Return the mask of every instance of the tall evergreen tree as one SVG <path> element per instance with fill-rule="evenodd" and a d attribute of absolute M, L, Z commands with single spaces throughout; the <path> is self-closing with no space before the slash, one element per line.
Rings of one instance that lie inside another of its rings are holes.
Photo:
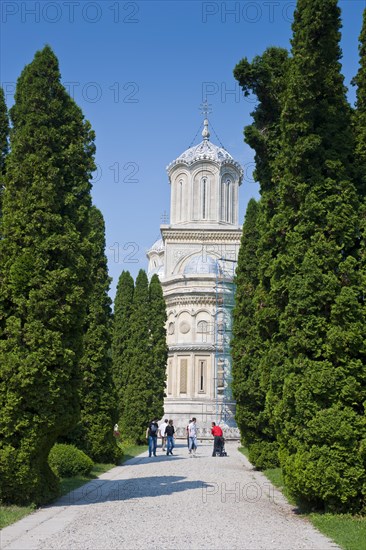
<path fill-rule="evenodd" d="M 7 109 L 5 101 L 4 89 L 0 87 L 0 172 L 2 175 L 5 171 L 5 159 L 8 153 L 9 147 L 8 148 L 9 126 L 9 121 Z"/>
<path fill-rule="evenodd" d="M 145 435 L 147 424 L 154 417 L 159 418 L 163 416 L 163 409 L 166 373 L 167 351 L 165 326 L 166 320 L 166 310 L 161 285 L 157 276 L 153 276 L 149 285 L 145 270 L 140 270 L 138 275 L 133 293 L 132 312 L 129 318 L 129 330 L 124 332 L 129 337 L 124 345 L 126 361 L 122 366 L 121 374 L 122 378 L 121 385 L 123 405 L 120 420 L 122 434 L 138 443 L 146 442 Z M 120 313 L 127 312 L 132 289 L 131 285 L 130 276 L 126 274 L 120 280 L 120 294 L 118 302 Z M 118 327 L 116 323 L 114 336 L 117 350 L 119 345 L 118 339 L 122 335 L 117 333 Z M 122 292 L 125 288 L 124 303 L 122 308 Z M 123 314 L 118 317 L 119 321 L 126 320 Z M 119 328 L 123 329 L 124 325 L 120 323 Z"/>
<path fill-rule="evenodd" d="M 361 266 L 363 278 L 363 289 L 364 303 L 366 303 L 366 8 L 363 14 L 363 23 L 359 39 L 360 65 L 357 76 L 353 79 L 353 83 L 357 86 L 356 95 L 356 107 L 353 120 L 354 124 L 356 147 L 356 153 L 355 157 L 356 165 L 356 175 L 358 186 L 361 191 L 362 206 L 360 214 L 361 236 Z"/>
<path fill-rule="evenodd" d="M 278 213 L 279 197 L 279 186 L 273 175 L 274 163 L 280 150 L 280 119 L 290 66 L 290 61 L 287 50 L 272 47 L 266 50 L 262 56 L 256 56 L 250 64 L 245 58 L 234 68 L 234 74 L 245 94 L 253 93 L 257 98 L 258 102 L 253 113 L 253 123 L 244 129 L 245 140 L 255 151 L 256 170 L 255 175 L 260 184 L 261 198 L 255 220 L 256 243 L 256 265 L 250 285 L 255 285 L 244 306 L 249 309 L 249 299 L 252 303 L 250 307 L 252 316 L 251 329 L 246 338 L 241 330 L 240 310 L 236 309 L 236 323 L 239 333 L 235 336 L 234 365 L 237 381 L 240 377 L 240 341 L 251 349 L 251 357 L 243 360 L 243 376 L 248 377 L 247 382 L 250 386 L 251 398 L 245 398 L 245 391 L 250 389 L 241 384 L 236 386 L 239 421 L 245 441 L 249 445 L 251 461 L 260 468 L 278 465 L 276 434 L 265 408 L 265 397 L 272 365 L 280 353 L 279 344 L 275 345 L 279 327 L 279 317 L 280 311 L 271 294 L 271 276 L 267 267 L 278 252 L 280 237 L 273 225 L 274 216 Z M 243 264 L 248 261 L 251 244 L 246 245 L 242 239 L 243 255 L 238 265 L 238 282 L 237 291 L 240 307 L 242 307 L 242 294 L 247 291 L 242 285 L 249 275 Z M 248 219 L 248 238 L 252 239 L 252 225 Z M 243 413 L 246 419 L 239 417 Z M 239 393 L 239 385 L 243 391 Z"/>
<path fill-rule="evenodd" d="M 79 362 L 82 352 L 83 332 L 89 288 L 89 265 L 90 255 L 88 211 L 91 205 L 90 180 L 94 168 L 94 134 L 80 110 L 61 84 L 57 58 L 48 46 L 36 53 L 32 63 L 25 67 L 17 83 L 15 103 L 10 112 L 12 122 L 11 151 L 7 157 L 2 222 L 0 290 L 0 407 L 2 415 L 0 430 L 0 499 L 6 502 L 45 502 L 58 493 L 58 481 L 46 462 L 49 451 L 59 436 L 68 432 L 77 423 L 79 412 Z"/>
<path fill-rule="evenodd" d="M 363 288 L 364 304 L 366 301 L 366 228 L 366 8 L 363 13 L 363 23 L 359 39 L 360 66 L 357 74 L 352 83 L 357 86 L 356 93 L 356 107 L 353 114 L 353 125 L 355 137 L 355 147 L 356 183 L 359 189 L 362 203 L 360 213 L 361 237 L 361 266 L 364 279 Z"/>
<path fill-rule="evenodd" d="M 278 153 L 280 145 L 280 119 L 282 107 L 282 99 L 287 83 L 287 77 L 290 65 L 289 53 L 286 49 L 275 47 L 270 47 L 260 56 L 255 56 L 251 63 L 244 57 L 234 68 L 233 74 L 241 87 L 245 96 L 253 94 L 257 97 L 256 109 L 251 113 L 254 122 L 244 128 L 244 134 L 245 142 L 255 150 L 255 168 L 254 177 L 259 182 L 262 194 L 273 189 L 272 172 L 272 164 Z"/>
<path fill-rule="evenodd" d="M 118 420 L 117 407 L 117 397 L 112 377 L 111 342 L 111 301 L 108 295 L 110 281 L 105 253 L 105 227 L 102 214 L 94 205 L 90 211 L 90 240 L 92 248 L 92 253 L 90 265 L 91 289 L 88 305 L 84 339 L 84 349 L 80 364 L 82 378 L 80 392 L 81 418 L 76 428 L 66 438 L 82 450 L 96 462 L 114 462 L 118 460 L 119 452 L 113 433 L 113 425 Z"/>
<path fill-rule="evenodd" d="M 1 216 L 1 210 L 3 187 L 3 179 L 5 172 L 5 160 L 7 155 L 9 151 L 8 143 L 9 131 L 9 120 L 8 115 L 3 88 L 0 87 L 0 218 Z"/>
<path fill-rule="evenodd" d="M 268 426 L 267 420 L 264 416 L 266 392 L 261 379 L 261 372 L 259 368 L 263 342 L 256 323 L 256 310 L 255 295 L 258 285 L 258 249 L 259 233 L 257 225 L 259 204 L 252 198 L 248 204 L 244 222 L 235 280 L 236 287 L 235 304 L 233 315 L 233 338 L 231 343 L 233 363 L 233 394 L 236 401 L 236 419 L 243 442 L 249 449 L 249 459 L 258 467 L 262 468 L 277 463 L 275 439 Z M 273 448 L 273 457 L 269 451 L 269 447 Z"/>
<path fill-rule="evenodd" d="M 128 271 L 123 271 L 118 282 L 114 306 L 113 326 L 112 347 L 112 356 L 113 378 L 117 393 L 119 418 L 123 417 L 124 409 L 124 392 L 129 381 L 130 369 L 129 345 L 130 331 L 130 319 L 133 307 L 134 285 L 134 280 Z"/>
<path fill-rule="evenodd" d="M 360 248 L 359 261 L 361 284 L 361 303 L 363 307 L 363 326 L 366 327 L 366 226 L 366 8 L 363 13 L 363 23 L 359 40 L 360 64 L 359 71 L 353 82 L 357 85 L 357 97 L 354 121 L 356 144 L 355 165 L 356 163 L 356 181 L 361 197 L 362 202 L 359 215 L 360 225 Z M 364 502 L 366 501 L 366 478 L 363 485 L 363 491 Z M 366 460 L 364 460 L 364 467 L 366 471 Z M 366 399 L 363 406 L 366 410 Z M 365 514 L 366 504 L 364 503 L 364 512 Z M 363 424 L 364 434 L 366 431 L 365 427 Z M 366 434 L 364 440 L 366 442 Z M 364 335 L 364 341 L 366 340 Z"/>
<path fill-rule="evenodd" d="M 356 145 L 355 149 L 356 165 L 357 165 L 355 179 L 356 177 L 356 184 L 362 197 L 366 197 L 366 8 L 363 14 L 363 24 L 359 39 L 360 66 L 358 73 L 351 83 L 357 86 L 356 95 L 356 107 L 353 120 L 354 124 Z"/>
<path fill-rule="evenodd" d="M 340 70 L 340 11 L 335 0 L 298 0 L 293 23 L 292 59 L 281 124 L 281 150 L 276 161 L 273 177 L 280 182 L 280 202 L 278 214 L 273 218 L 273 225 L 281 239 L 278 253 L 267 269 L 271 277 L 271 294 L 281 313 L 279 326 L 282 356 L 272 366 L 269 392 L 266 401 L 269 413 L 274 419 L 280 443 L 280 456 L 287 485 L 294 495 L 311 505 L 334 510 L 359 510 L 362 505 L 362 485 L 365 479 L 361 442 L 364 435 L 362 424 L 364 389 L 364 329 L 362 308 L 359 300 L 360 282 L 353 254 L 358 233 L 357 192 L 350 178 L 353 147 L 350 111 Z"/>
<path fill-rule="evenodd" d="M 160 419 L 164 413 L 164 406 L 166 371 L 168 353 L 168 349 L 166 341 L 166 330 L 165 326 L 167 321 L 166 306 L 160 281 L 155 273 L 151 279 L 149 287 L 150 317 L 150 341 L 152 358 L 151 379 L 151 384 L 154 389 L 152 396 L 150 415 L 151 418 L 155 416 Z"/>
<path fill-rule="evenodd" d="M 130 333 L 128 343 L 129 370 L 128 379 L 124 392 L 123 401 L 123 413 L 120 419 L 120 427 L 123 434 L 138 443 L 146 442 L 145 433 L 147 424 L 150 419 L 152 398 L 156 388 L 151 378 L 152 360 L 150 337 L 149 287 L 147 276 L 144 270 L 140 270 L 137 276 L 133 298 L 133 306 L 130 318 Z"/>

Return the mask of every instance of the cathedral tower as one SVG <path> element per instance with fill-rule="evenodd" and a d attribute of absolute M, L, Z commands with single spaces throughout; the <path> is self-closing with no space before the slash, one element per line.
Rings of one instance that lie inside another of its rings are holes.
<path fill-rule="evenodd" d="M 242 168 L 225 149 L 211 143 L 207 118 L 202 131 L 203 142 L 185 151 L 167 167 L 171 190 L 170 224 L 161 226 L 161 237 L 147 253 L 149 261 L 149 276 L 156 272 L 161 280 L 167 309 L 167 342 L 169 349 L 165 406 L 165 415 L 174 419 L 176 425 L 183 427 L 192 416 L 196 417 L 199 425 L 208 429 L 212 420 L 230 426 L 234 425 L 232 400 L 230 394 L 230 369 L 231 365 L 229 349 L 231 334 L 231 312 L 233 305 L 233 280 L 241 237 L 241 228 L 238 223 L 238 194 L 243 174 Z"/>

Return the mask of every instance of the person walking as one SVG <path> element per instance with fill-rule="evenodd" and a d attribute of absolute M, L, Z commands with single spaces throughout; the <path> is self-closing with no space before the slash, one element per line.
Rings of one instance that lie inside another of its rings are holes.
<path fill-rule="evenodd" d="M 166 442 L 167 440 L 165 430 L 166 432 L 166 428 L 168 425 L 168 419 L 165 419 L 164 421 L 159 427 L 160 436 L 162 440 L 162 451 L 165 451 L 166 449 Z"/>
<path fill-rule="evenodd" d="M 174 439 L 175 429 L 173 424 L 173 420 L 169 420 L 168 426 L 166 427 L 165 431 L 167 439 L 167 453 L 166 451 L 167 456 L 170 455 L 168 454 L 173 455 L 172 451 L 174 447 Z"/>
<path fill-rule="evenodd" d="M 217 426 L 215 422 L 212 422 L 212 426 L 211 433 L 214 437 L 214 443 L 212 455 L 213 457 L 217 456 L 217 453 L 221 454 L 223 445 L 223 432 L 220 426 Z"/>
<path fill-rule="evenodd" d="M 196 419 L 197 418 L 193 417 L 188 427 L 189 439 L 189 455 L 194 457 L 196 456 L 197 444 L 197 434 Z"/>
<path fill-rule="evenodd" d="M 186 427 L 186 431 L 187 445 L 188 450 L 189 448 L 189 424 L 191 423 L 191 419 L 189 419 L 188 425 Z"/>
<path fill-rule="evenodd" d="M 147 428 L 146 433 L 146 438 L 148 439 L 149 453 L 149 457 L 153 456 L 152 455 L 156 456 L 157 441 L 158 429 L 157 419 L 155 417 L 150 423 Z"/>

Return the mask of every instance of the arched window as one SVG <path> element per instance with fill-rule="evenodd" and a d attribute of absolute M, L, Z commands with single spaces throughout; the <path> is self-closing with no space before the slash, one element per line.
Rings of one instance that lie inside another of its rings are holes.
<path fill-rule="evenodd" d="M 233 199 L 233 186 L 232 182 L 230 178 L 225 178 L 227 179 L 222 180 L 221 187 L 221 217 L 222 221 L 232 223 L 232 215 L 233 209 L 232 205 Z"/>
<path fill-rule="evenodd" d="M 179 201 L 179 221 L 184 221 L 182 220 L 183 212 L 183 182 L 182 178 L 179 182 L 179 195 L 178 193 Z"/>
<path fill-rule="evenodd" d="M 201 338 L 202 342 L 207 342 L 208 328 L 208 322 L 204 320 L 197 322 L 197 334 L 201 335 Z"/>
<path fill-rule="evenodd" d="M 226 204 L 226 215 L 225 217 L 227 222 L 230 222 L 231 220 L 231 204 L 232 188 L 232 184 L 230 180 L 228 179 L 226 182 L 226 191 L 227 195 Z"/>
<path fill-rule="evenodd" d="M 203 177 L 201 181 L 201 211 L 202 219 L 207 219 L 207 194 L 208 182 L 206 177 Z"/>
<path fill-rule="evenodd" d="M 206 360 L 200 360 L 199 363 L 199 371 L 198 376 L 199 374 L 198 385 L 198 392 L 201 393 L 205 393 L 206 379 Z"/>

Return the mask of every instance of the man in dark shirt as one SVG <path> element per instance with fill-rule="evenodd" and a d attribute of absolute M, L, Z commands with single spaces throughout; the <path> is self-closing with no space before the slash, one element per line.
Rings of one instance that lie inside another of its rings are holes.
<path fill-rule="evenodd" d="M 146 438 L 148 439 L 149 451 L 149 457 L 153 456 L 152 455 L 156 456 L 157 441 L 158 429 L 157 419 L 155 417 L 150 423 L 146 431 Z"/>
<path fill-rule="evenodd" d="M 214 437 L 214 443 L 212 457 L 217 456 L 217 453 L 221 454 L 222 450 L 223 442 L 223 434 L 222 429 L 218 426 L 216 426 L 215 422 L 212 422 L 212 426 L 211 433 Z"/>
<path fill-rule="evenodd" d="M 167 456 L 170 455 L 168 454 L 173 455 L 172 451 L 174 446 L 174 437 L 175 429 L 173 425 L 173 420 L 169 420 L 168 426 L 166 427 L 165 431 L 167 438 L 167 453 L 166 451 Z"/>

